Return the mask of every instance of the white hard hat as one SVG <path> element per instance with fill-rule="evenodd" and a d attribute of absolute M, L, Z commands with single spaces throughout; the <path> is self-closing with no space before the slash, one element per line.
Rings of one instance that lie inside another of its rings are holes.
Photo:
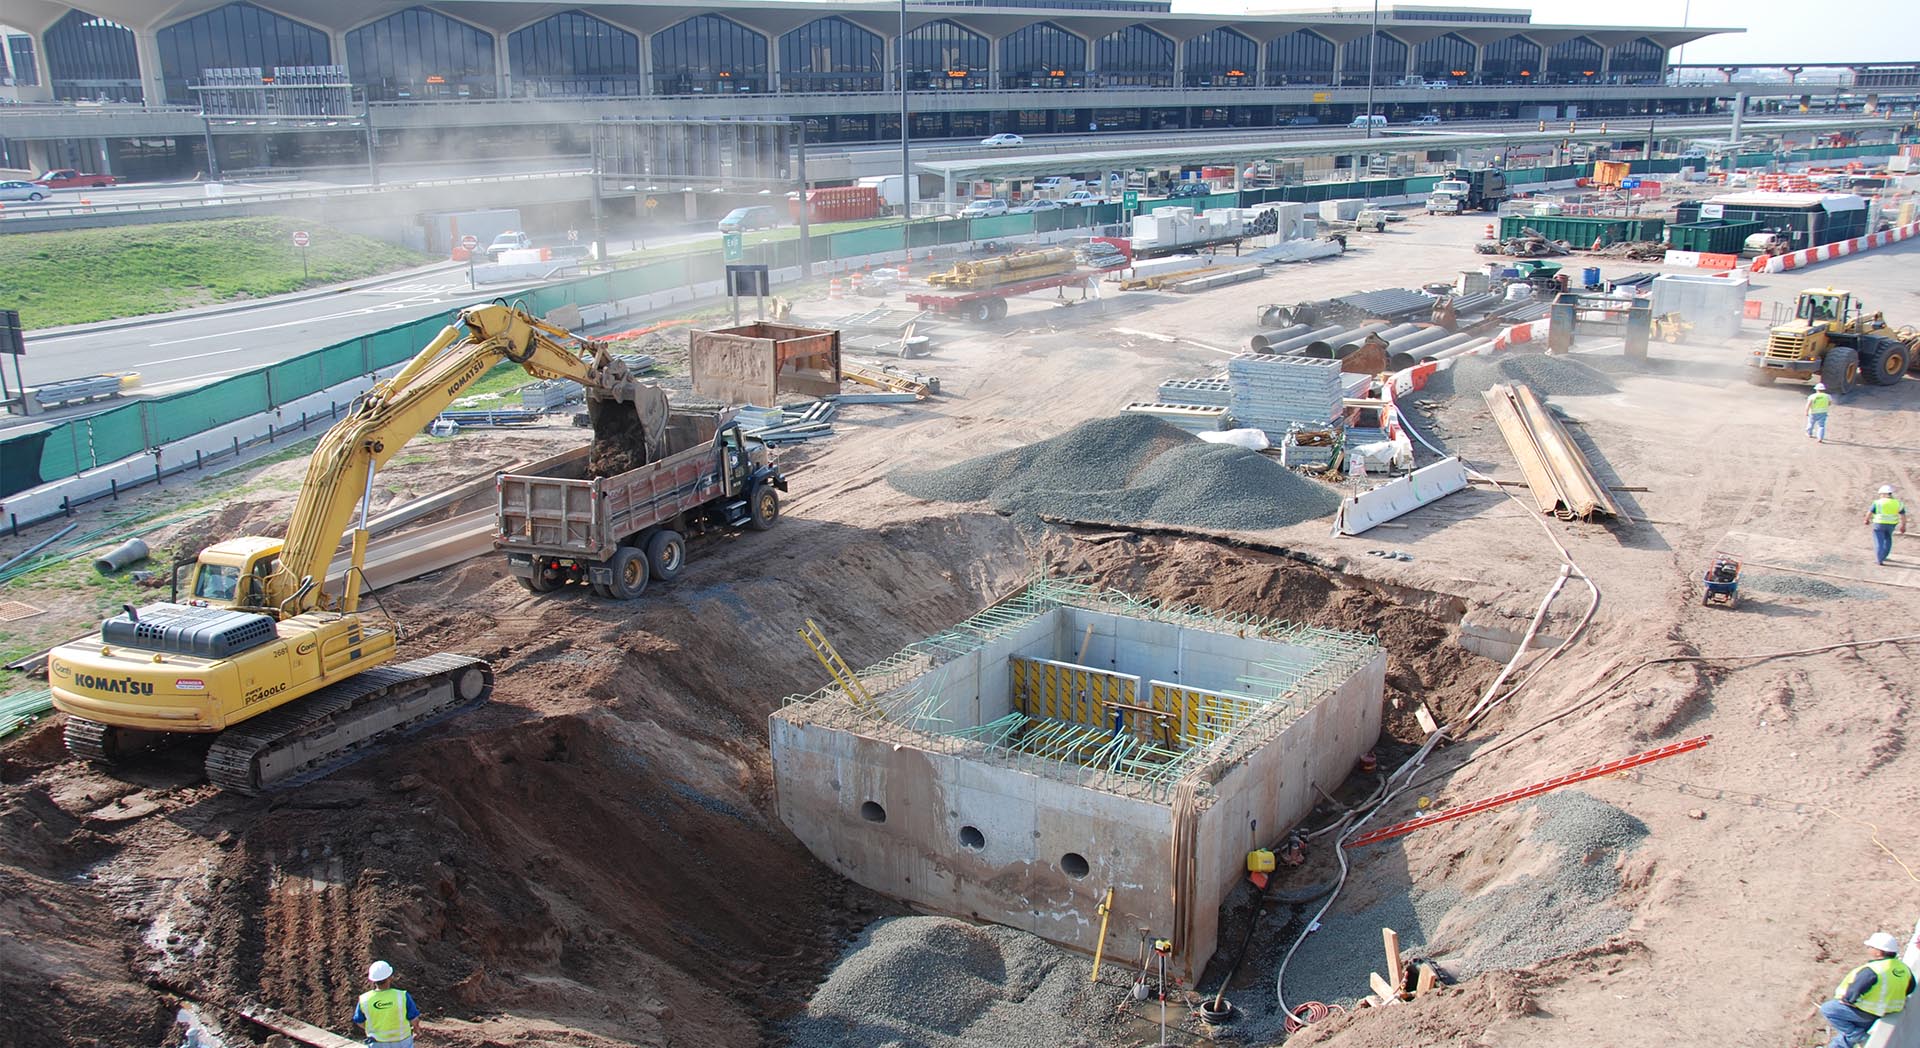
<path fill-rule="evenodd" d="M 1879 494 L 1886 495 L 1890 495 L 1894 494 L 1894 487 L 1890 484 L 1883 484 L 1878 490 Z"/>
<path fill-rule="evenodd" d="M 1864 945 L 1881 952 L 1891 954 L 1898 953 L 1900 949 L 1900 943 L 1892 934 L 1881 931 L 1874 933 L 1864 940 Z"/>
<path fill-rule="evenodd" d="M 1817 391 L 1825 391 L 1827 386 L 1822 382 L 1816 382 L 1814 389 Z"/>
<path fill-rule="evenodd" d="M 392 966 L 384 960 L 377 960 L 370 965 L 368 972 L 368 980 L 374 982 L 380 982 L 390 979 L 394 973 Z M 1891 942 L 1891 936 L 1885 937 Z"/>

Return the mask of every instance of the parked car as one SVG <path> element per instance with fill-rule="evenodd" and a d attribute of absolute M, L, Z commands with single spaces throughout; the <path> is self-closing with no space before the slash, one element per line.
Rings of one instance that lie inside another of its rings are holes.
<path fill-rule="evenodd" d="M 486 253 L 491 258 L 496 259 L 505 251 L 530 248 L 534 245 L 529 235 L 522 231 L 510 231 L 499 233 L 489 245 Z"/>
<path fill-rule="evenodd" d="M 1438 125 L 1442 123 L 1442 118 L 1435 114 L 1428 113 L 1415 118 L 1410 123 L 1416 126 L 1427 126 Z"/>
<path fill-rule="evenodd" d="M 1060 210 L 1065 206 L 1059 201 L 1051 199 L 1034 199 L 1019 207 L 1011 208 L 1008 213 L 1015 214 L 1021 214 L 1055 210 Z"/>
<path fill-rule="evenodd" d="M 115 185 L 117 180 L 114 176 L 101 174 L 86 174 L 73 169 L 54 169 L 43 173 L 34 181 L 43 187 L 51 189 L 107 187 Z"/>
<path fill-rule="evenodd" d="M 1060 203 L 1069 206 L 1097 205 L 1105 202 L 1105 197 L 1098 193 L 1084 189 L 1071 192 L 1060 198 Z"/>
<path fill-rule="evenodd" d="M 967 204 L 960 212 L 961 217 L 970 218 L 998 216 L 1008 214 L 1011 208 L 1005 199 L 995 198 L 975 200 Z"/>
<path fill-rule="evenodd" d="M 1310 115 L 1297 115 L 1289 118 L 1286 122 L 1288 126 L 1311 126 L 1320 124 L 1321 120 L 1319 117 Z"/>
<path fill-rule="evenodd" d="M 733 209 L 717 223 L 717 229 L 723 233 L 734 233 L 760 229 L 768 229 L 776 227 L 778 223 L 777 213 L 772 207 L 755 205 Z"/>
<path fill-rule="evenodd" d="M 1173 186 L 1166 195 L 1170 199 L 1177 199 L 1207 196 L 1213 192 L 1213 188 L 1207 183 L 1200 181 L 1184 181 Z"/>
<path fill-rule="evenodd" d="M 1055 196 L 1080 189 L 1085 184 L 1080 180 L 1075 178 L 1060 176 L 1052 176 L 1038 180 L 1034 184 L 1034 192 Z"/>
<path fill-rule="evenodd" d="M 15 180 L 0 182 L 0 201 L 39 201 L 46 198 L 50 192 L 48 188 L 36 183 Z"/>
<path fill-rule="evenodd" d="M 1014 147 L 1022 145 L 1024 141 L 1021 135 L 1010 133 L 1000 133 L 981 140 L 981 146 L 991 148 Z"/>

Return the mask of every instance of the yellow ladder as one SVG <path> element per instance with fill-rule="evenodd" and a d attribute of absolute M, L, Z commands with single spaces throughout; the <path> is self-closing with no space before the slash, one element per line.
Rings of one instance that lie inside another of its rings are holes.
<path fill-rule="evenodd" d="M 861 681 L 842 658 L 821 629 L 809 618 L 798 632 L 820 662 L 842 689 L 855 703 L 856 707 L 869 707 L 873 705 L 873 699 Z"/>

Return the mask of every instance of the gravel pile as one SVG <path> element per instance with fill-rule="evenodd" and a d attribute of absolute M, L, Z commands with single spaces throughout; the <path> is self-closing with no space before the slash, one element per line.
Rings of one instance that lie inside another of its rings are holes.
<path fill-rule="evenodd" d="M 1836 585 L 1821 579 L 1798 575 L 1752 574 L 1743 572 L 1739 582 L 1741 589 L 1759 592 L 1819 600 L 1847 599 L 1856 600 L 1884 600 L 1884 593 L 1874 588 Z"/>
<path fill-rule="evenodd" d="M 870 926 L 843 955 L 802 1014 L 786 1025 L 791 1044 L 820 1048 L 1071 1048 L 1105 1039 L 1117 990 L 1089 985 L 1090 960 L 1053 947 L 1035 936 L 996 926 L 978 927 L 946 918 L 916 916 L 887 919 Z"/>
<path fill-rule="evenodd" d="M 1523 876 L 1470 896 L 1450 887 L 1361 898 L 1364 887 L 1355 883 L 1298 952 L 1287 970 L 1286 993 L 1291 1005 L 1310 1000 L 1349 1005 L 1366 994 L 1368 973 L 1381 968 L 1380 928 L 1391 927 L 1399 933 L 1404 954 L 1431 958 L 1454 979 L 1464 979 L 1492 970 L 1528 967 L 1600 943 L 1626 929 L 1631 913 L 1610 901 L 1620 888 L 1618 860 L 1636 847 L 1649 831 L 1640 820 L 1583 792 L 1561 790 L 1520 806 L 1539 812 L 1529 839 L 1550 846 L 1553 865 L 1549 874 Z"/>
<path fill-rule="evenodd" d="M 1618 388 L 1608 376 L 1581 361 L 1563 356 L 1509 352 L 1501 354 L 1456 358 L 1453 366 L 1434 375 L 1421 392 L 1424 396 L 1438 397 L 1478 395 L 1497 384 L 1522 383 L 1545 397 L 1601 395 L 1616 392 Z"/>
<path fill-rule="evenodd" d="M 1234 446 L 1207 443 L 1167 423 L 1139 414 L 1089 421 L 1057 437 L 928 472 L 900 472 L 889 478 L 895 488 L 915 497 L 951 502 L 989 502 L 998 512 L 1023 517 L 1037 515 L 1097 523 L 1126 524 L 1150 523 L 1218 530 L 1257 530 L 1281 527 L 1332 514 L 1340 498 L 1334 490 L 1300 476 L 1260 453 Z"/>

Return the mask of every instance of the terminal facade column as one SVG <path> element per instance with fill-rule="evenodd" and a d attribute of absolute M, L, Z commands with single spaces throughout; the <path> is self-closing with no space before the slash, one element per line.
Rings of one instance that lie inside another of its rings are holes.
<path fill-rule="evenodd" d="M 158 50 L 157 33 L 151 30 L 134 30 L 136 58 L 144 102 L 149 105 L 167 104 L 164 73 Z M 197 71 L 183 71 L 183 75 L 191 78 L 198 75 Z"/>

